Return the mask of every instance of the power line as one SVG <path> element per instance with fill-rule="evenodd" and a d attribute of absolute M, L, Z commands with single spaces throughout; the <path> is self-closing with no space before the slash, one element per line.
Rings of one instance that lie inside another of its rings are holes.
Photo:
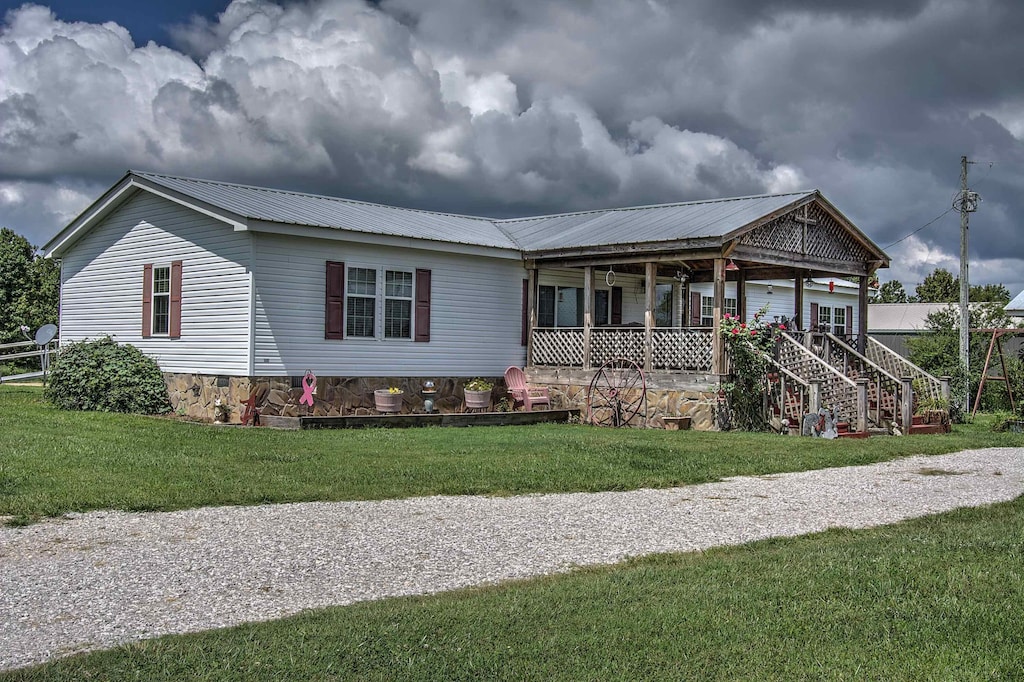
<path fill-rule="evenodd" d="M 898 240 L 883 247 L 883 250 L 886 250 L 893 246 L 902 242 L 933 224 L 956 209 L 952 206 L 941 214 L 927 223 L 906 235 Z"/>

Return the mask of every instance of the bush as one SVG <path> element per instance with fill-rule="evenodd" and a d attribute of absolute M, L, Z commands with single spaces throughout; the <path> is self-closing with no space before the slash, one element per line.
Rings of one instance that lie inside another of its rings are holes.
<path fill-rule="evenodd" d="M 63 346 L 50 367 L 49 384 L 44 393 L 45 398 L 58 407 L 70 410 L 89 410 L 149 414 L 167 412 L 170 408 L 167 392 L 158 363 L 130 344 L 118 345 L 110 336 L 92 341 L 87 341 Z"/>

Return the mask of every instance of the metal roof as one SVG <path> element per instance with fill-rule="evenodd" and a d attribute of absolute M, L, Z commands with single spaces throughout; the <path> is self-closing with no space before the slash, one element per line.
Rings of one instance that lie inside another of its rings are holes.
<path fill-rule="evenodd" d="M 350 231 L 519 250 L 519 246 L 489 219 L 401 208 L 331 197 L 281 190 L 135 171 L 129 171 L 130 175 L 235 214 L 239 217 L 276 223 L 337 229 Z"/>
<path fill-rule="evenodd" d="M 605 209 L 555 215 L 501 220 L 394 207 L 340 198 L 206 180 L 134 171 L 131 175 L 246 218 L 276 223 L 319 227 L 457 243 L 532 251 L 550 250 L 591 246 L 659 242 L 726 235 L 786 206 L 817 194 L 812 191 L 624 208 Z"/>
<path fill-rule="evenodd" d="M 620 208 L 531 218 L 496 221 L 526 252 L 615 244 L 632 244 L 725 236 L 795 202 L 817 195 L 815 191 L 800 192 L 626 208 Z"/>

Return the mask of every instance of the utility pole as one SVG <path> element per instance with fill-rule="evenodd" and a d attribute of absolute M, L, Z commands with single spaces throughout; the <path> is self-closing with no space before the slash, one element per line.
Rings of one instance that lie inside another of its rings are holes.
<path fill-rule="evenodd" d="M 965 414 L 970 411 L 969 351 L 969 329 L 970 323 L 969 308 L 968 249 L 968 237 L 969 213 L 977 211 L 978 195 L 968 190 L 967 178 L 969 162 L 966 156 L 961 156 L 961 192 L 958 200 L 961 217 L 960 289 L 960 325 L 959 346 L 960 364 L 965 378 L 964 396 Z"/>

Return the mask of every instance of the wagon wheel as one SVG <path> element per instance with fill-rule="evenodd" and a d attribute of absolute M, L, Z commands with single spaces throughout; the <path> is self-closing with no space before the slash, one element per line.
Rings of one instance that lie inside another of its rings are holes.
<path fill-rule="evenodd" d="M 587 395 L 588 414 L 591 424 L 617 427 L 632 425 L 635 419 L 642 426 L 646 421 L 646 382 L 642 369 L 634 362 L 620 357 L 607 362 L 598 369 L 590 384 Z"/>

